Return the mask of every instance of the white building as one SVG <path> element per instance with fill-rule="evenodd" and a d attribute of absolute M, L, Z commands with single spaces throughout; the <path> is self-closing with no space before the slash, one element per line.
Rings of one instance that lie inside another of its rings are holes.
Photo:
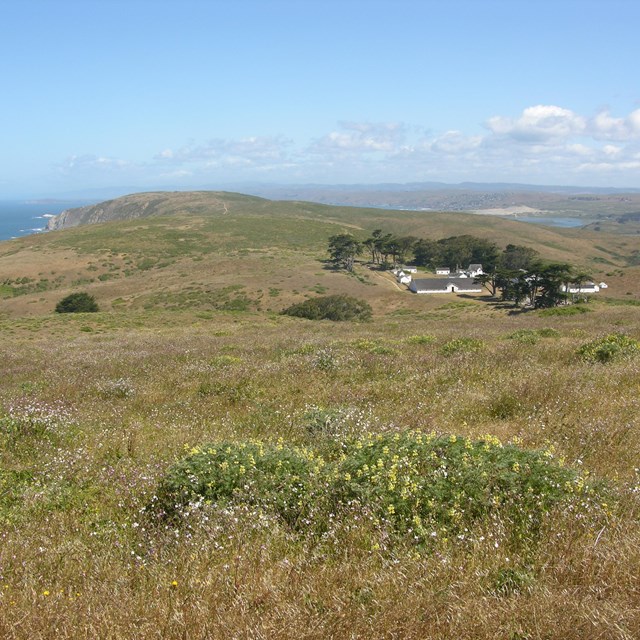
<path fill-rule="evenodd" d="M 426 278 L 424 279 L 415 279 L 410 283 L 409 288 L 412 292 L 421 294 L 450 293 L 478 293 L 482 292 L 482 286 L 478 284 L 474 284 L 470 278 Z"/>

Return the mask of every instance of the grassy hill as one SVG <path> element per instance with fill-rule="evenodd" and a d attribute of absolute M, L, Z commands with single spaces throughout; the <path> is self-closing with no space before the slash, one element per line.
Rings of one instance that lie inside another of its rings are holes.
<path fill-rule="evenodd" d="M 640 240 L 595 232 L 557 230 L 481 216 L 387 211 L 261 200 L 233 194 L 155 194 L 154 215 L 87 225 L 0 243 L 0 638 L 392 638 L 632 638 L 640 636 L 640 539 L 638 465 L 640 457 L 639 354 L 632 348 L 617 358 L 605 336 L 622 334 L 631 346 L 639 339 L 639 268 L 630 264 Z M 327 237 L 346 230 L 365 238 L 374 228 L 435 238 L 465 233 L 536 247 L 544 256 L 587 266 L 611 285 L 607 292 L 574 314 L 553 310 L 520 312 L 484 296 L 417 296 L 400 289 L 384 274 L 357 264 L 353 276 L 325 268 Z M 366 323 L 311 321 L 277 314 L 284 306 L 324 293 L 346 293 L 371 302 L 374 320 Z M 91 292 L 102 308 L 98 313 L 54 314 L 55 303 L 71 291 Z"/>
<path fill-rule="evenodd" d="M 355 279 L 325 269 L 327 238 L 346 231 L 364 239 L 377 227 L 391 233 L 436 239 L 453 235 L 469 234 L 490 239 L 503 246 L 509 243 L 532 246 L 548 259 L 571 262 L 610 284 L 609 296 L 639 295 L 635 268 L 629 267 L 637 261 L 640 239 L 579 230 L 554 229 L 495 217 L 456 213 L 416 212 L 329 206 L 303 202 L 278 202 L 237 194 L 209 192 L 137 194 L 80 210 L 80 226 L 0 244 L 0 296 L 11 303 L 0 303 L 7 313 L 44 313 L 61 294 L 83 286 L 91 290 L 108 308 L 121 309 L 146 307 L 215 308 L 228 303 L 259 311 L 278 310 L 314 292 L 357 293 L 382 310 L 412 303 L 381 275 L 360 268 Z M 98 217 L 96 212 L 103 212 L 111 221 L 90 224 L 86 221 Z"/>

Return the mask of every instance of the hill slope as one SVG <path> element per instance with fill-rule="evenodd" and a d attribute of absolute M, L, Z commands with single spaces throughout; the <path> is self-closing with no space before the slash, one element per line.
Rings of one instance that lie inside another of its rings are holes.
<path fill-rule="evenodd" d="M 389 233 L 435 239 L 467 233 L 492 240 L 503 247 L 510 243 L 531 246 L 548 259 L 574 263 L 610 284 L 609 295 L 639 294 L 636 269 L 630 266 L 640 250 L 640 239 L 584 230 L 551 228 L 490 216 L 448 212 L 400 211 L 326 205 L 293 201 L 276 201 L 226 192 L 137 193 L 96 205 L 67 211 L 51 223 L 62 230 L 0 243 L 0 307 L 12 314 L 43 312 L 52 308 L 61 294 L 83 287 L 114 308 L 209 308 L 232 307 L 256 310 L 278 310 L 315 292 L 347 293 L 365 298 L 378 310 L 389 311 L 405 306 L 436 304 L 431 301 L 417 302 L 382 275 L 359 266 L 353 278 L 326 269 L 327 241 L 332 234 L 349 232 L 364 240 L 377 227 Z"/>

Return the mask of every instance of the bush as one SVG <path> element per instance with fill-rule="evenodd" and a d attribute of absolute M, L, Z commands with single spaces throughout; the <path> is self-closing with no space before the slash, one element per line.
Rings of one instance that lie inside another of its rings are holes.
<path fill-rule="evenodd" d="M 570 305 L 572 306 L 558 307 L 554 307 L 546 309 L 539 311 L 538 315 L 543 316 L 569 316 L 578 315 L 591 312 L 592 310 L 582 306 L 576 305 Z"/>
<path fill-rule="evenodd" d="M 202 508 L 215 510 L 244 505 L 275 516 L 301 534 L 322 535 L 349 522 L 372 522 L 389 538 L 410 540 L 412 544 L 427 545 L 442 539 L 473 539 L 474 533 L 506 527 L 505 534 L 511 543 L 528 545 L 537 541 L 542 524 L 554 506 L 574 495 L 579 502 L 589 490 L 575 471 L 556 464 L 550 452 L 528 451 L 514 445 L 503 445 L 491 435 L 477 441 L 455 436 L 439 436 L 413 431 L 404 433 L 368 435 L 322 447 L 322 452 L 290 445 L 257 442 L 225 443 L 194 448 L 187 457 L 170 469 L 159 487 L 149 511 L 176 522 Z M 319 415 L 320 429 L 325 416 Z"/>
<path fill-rule="evenodd" d="M 346 295 L 332 295 L 313 298 L 291 306 L 284 310 L 282 314 L 314 320 L 328 319 L 334 321 L 366 321 L 371 319 L 372 310 L 368 302 Z"/>
<path fill-rule="evenodd" d="M 84 292 L 79 292 L 68 295 L 57 303 L 55 310 L 58 313 L 76 313 L 97 312 L 99 309 L 94 297 Z"/>
<path fill-rule="evenodd" d="M 584 361 L 606 363 L 615 360 L 633 356 L 640 353 L 640 342 L 623 334 L 615 333 L 617 334 L 610 334 L 604 337 L 585 344 L 577 351 Z"/>
<path fill-rule="evenodd" d="M 482 340 L 473 338 L 461 338 L 457 339 L 453 339 L 444 344 L 442 348 L 442 353 L 447 356 L 462 352 L 468 352 L 470 353 L 479 351 L 484 348 L 484 343 Z"/>

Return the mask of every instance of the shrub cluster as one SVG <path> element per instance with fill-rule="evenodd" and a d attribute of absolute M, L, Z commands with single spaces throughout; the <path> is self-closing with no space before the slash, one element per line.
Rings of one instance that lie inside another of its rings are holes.
<path fill-rule="evenodd" d="M 91 295 L 84 292 L 79 292 L 68 295 L 57 303 L 55 310 L 58 313 L 75 313 L 96 312 L 99 310 L 95 298 Z"/>
<path fill-rule="evenodd" d="M 296 531 L 313 535 L 324 534 L 339 518 L 353 518 L 355 510 L 392 538 L 408 538 L 411 542 L 422 544 L 455 536 L 459 538 L 472 537 L 472 527 L 507 522 L 509 539 L 518 544 L 535 542 L 544 519 L 555 505 L 573 494 L 588 491 L 575 471 L 557 464 L 549 452 L 527 451 L 515 445 L 504 445 L 491 435 L 476 441 L 454 435 L 444 436 L 412 431 L 404 433 L 365 436 L 323 447 L 322 453 L 309 448 L 259 442 L 227 443 L 194 448 L 185 458 L 169 470 L 159 487 L 149 511 L 177 521 L 184 515 L 202 507 L 223 508 L 233 505 L 249 505 L 276 516 Z"/>
<path fill-rule="evenodd" d="M 331 295 L 313 298 L 293 305 L 284 310 L 283 314 L 315 320 L 327 319 L 334 321 L 369 321 L 372 316 L 371 306 L 365 301 L 346 295 Z"/>
<path fill-rule="evenodd" d="M 444 344 L 442 348 L 442 353 L 447 356 L 462 352 L 476 352 L 482 350 L 485 345 L 483 341 L 479 339 L 462 337 L 462 338 L 452 339 Z"/>
<path fill-rule="evenodd" d="M 624 334 L 614 333 L 599 339 L 591 341 L 583 345 L 577 352 L 585 361 L 605 363 L 615 360 L 636 355 L 640 352 L 640 342 Z"/>

